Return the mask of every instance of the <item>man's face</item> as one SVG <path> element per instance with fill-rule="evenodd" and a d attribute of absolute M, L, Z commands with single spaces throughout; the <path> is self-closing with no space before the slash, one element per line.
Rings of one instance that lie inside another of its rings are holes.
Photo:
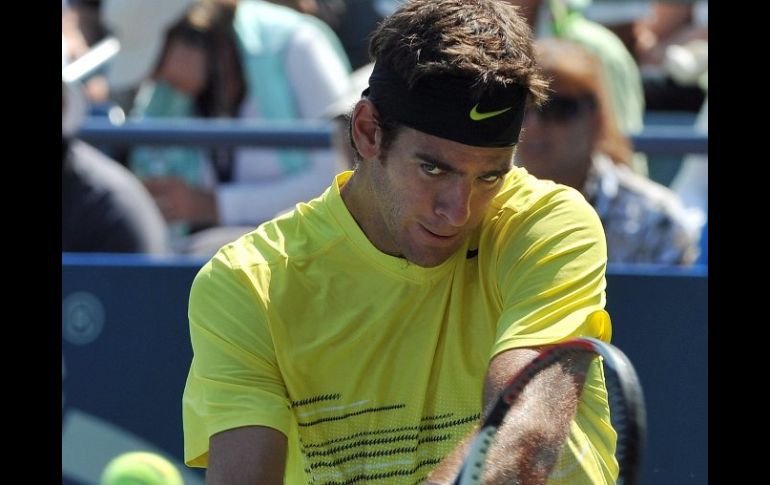
<path fill-rule="evenodd" d="M 402 257 L 422 267 L 433 267 L 442 263 L 458 250 L 471 232 L 479 226 L 491 201 L 500 189 L 503 177 L 510 169 L 513 148 L 474 147 L 433 136 L 405 127 L 399 133 L 383 159 L 366 162 L 371 164 L 371 204 L 374 230 L 367 233 L 374 245 L 384 252 Z"/>

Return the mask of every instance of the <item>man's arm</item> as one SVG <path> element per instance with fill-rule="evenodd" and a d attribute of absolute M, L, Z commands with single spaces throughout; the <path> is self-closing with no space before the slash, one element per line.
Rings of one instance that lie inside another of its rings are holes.
<path fill-rule="evenodd" d="M 245 485 L 249 484 L 272 485 L 282 485 L 283 481 L 287 450 L 287 439 L 284 434 L 271 428 L 259 426 L 247 426 L 217 433 L 210 438 L 208 470 L 206 476 L 206 485 Z"/>
<path fill-rule="evenodd" d="M 560 365 L 555 365 L 538 374 L 526 387 L 517 402 L 509 411 L 487 456 L 484 484 L 516 483 L 544 484 L 555 465 L 569 431 L 569 425 L 576 413 L 579 399 L 592 356 L 580 355 Z M 499 354 L 490 363 L 485 380 L 483 400 L 485 411 L 489 409 L 509 379 L 538 355 L 539 350 L 527 348 L 509 350 Z M 456 475 L 467 452 L 468 446 L 476 432 L 475 431 L 461 442 L 450 455 L 439 464 L 429 478 L 429 483 L 448 484 Z"/>
<path fill-rule="evenodd" d="M 483 408 L 488 412 L 504 385 L 545 348 L 540 342 L 554 342 L 576 336 L 609 337 L 609 322 L 596 326 L 592 314 L 604 306 L 605 273 L 607 257 L 606 239 L 598 214 L 576 190 L 561 186 L 546 196 L 538 196 L 537 210 L 502 212 L 498 227 L 499 254 L 494 255 L 499 264 L 491 266 L 502 298 L 502 313 L 497 322 L 497 338 L 491 349 L 493 357 L 487 368 L 483 393 Z M 554 468 L 566 441 L 592 357 L 583 356 L 545 369 L 531 380 L 507 414 L 487 455 L 484 484 L 543 484 Z M 474 433 L 468 436 L 437 467 L 427 481 L 446 485 L 455 477 Z M 600 432 L 598 439 L 606 438 Z"/>

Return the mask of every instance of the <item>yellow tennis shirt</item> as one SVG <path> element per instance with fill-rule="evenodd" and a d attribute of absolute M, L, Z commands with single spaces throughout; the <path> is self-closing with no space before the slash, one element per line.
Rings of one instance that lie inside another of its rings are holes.
<path fill-rule="evenodd" d="M 285 478 L 286 484 L 414 484 L 424 479 L 433 468 L 480 419 L 483 380 L 491 357 L 505 350 L 553 343 L 577 336 L 609 337 L 609 329 L 586 317 L 605 306 L 606 243 L 598 216 L 576 190 L 535 179 L 518 167 L 508 174 L 484 221 L 461 250 L 437 267 L 424 268 L 378 251 L 365 236 L 345 206 L 339 191 L 353 172 L 341 173 L 326 193 L 225 246 L 200 270 L 193 283 L 189 304 L 190 331 L 194 354 L 183 398 L 185 461 L 190 466 L 207 466 L 209 436 L 236 427 L 259 425 L 277 429 L 289 437 L 289 454 Z M 616 435 L 610 424 L 601 366 L 595 361 L 589 372 L 577 416 L 550 483 L 589 484 L 613 483 L 618 469 L 613 456 Z"/>

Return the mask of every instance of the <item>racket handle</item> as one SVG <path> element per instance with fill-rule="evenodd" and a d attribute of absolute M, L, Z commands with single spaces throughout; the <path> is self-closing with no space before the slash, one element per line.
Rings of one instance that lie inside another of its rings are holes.
<path fill-rule="evenodd" d="M 493 441 L 497 428 L 496 426 L 487 426 L 479 431 L 472 443 L 470 449 L 456 478 L 452 485 L 481 485 L 484 471 L 487 452 Z"/>

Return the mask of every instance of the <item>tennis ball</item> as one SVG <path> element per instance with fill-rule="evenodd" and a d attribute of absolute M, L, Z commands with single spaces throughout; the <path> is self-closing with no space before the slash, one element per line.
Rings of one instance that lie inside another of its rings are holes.
<path fill-rule="evenodd" d="M 101 478 L 100 485 L 183 485 L 183 481 L 179 472 L 174 465 L 162 456 L 147 452 L 128 452 L 113 458 L 108 464 L 104 470 Z"/>

